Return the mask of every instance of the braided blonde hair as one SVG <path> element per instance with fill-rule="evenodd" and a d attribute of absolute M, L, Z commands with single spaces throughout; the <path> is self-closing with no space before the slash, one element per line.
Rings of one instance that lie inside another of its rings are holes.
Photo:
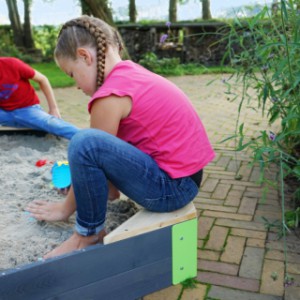
<path fill-rule="evenodd" d="M 123 48 L 122 42 L 117 30 L 112 27 L 100 19 L 84 15 L 82 16 L 71 20 L 65 23 L 61 29 L 58 38 L 54 54 L 56 61 L 62 58 L 70 58 L 76 61 L 77 55 L 77 49 L 80 47 L 90 47 L 96 49 L 97 63 L 97 77 L 96 81 L 98 88 L 102 85 L 104 80 L 105 56 L 107 46 L 110 45 L 118 48 L 120 53 Z"/>

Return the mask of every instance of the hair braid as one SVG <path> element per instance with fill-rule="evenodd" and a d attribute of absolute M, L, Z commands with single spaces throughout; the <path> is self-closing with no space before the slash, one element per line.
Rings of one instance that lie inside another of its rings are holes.
<path fill-rule="evenodd" d="M 74 27 L 74 26 L 83 28 L 90 33 L 90 35 L 94 38 L 96 47 L 97 65 L 97 77 L 96 82 L 98 87 L 100 87 L 103 83 L 104 79 L 105 61 L 105 54 L 107 46 L 106 36 L 99 26 L 95 25 L 88 17 L 86 18 L 82 17 L 80 18 L 74 19 L 67 22 L 62 27 L 58 37 L 59 38 L 64 30 L 70 27 Z"/>

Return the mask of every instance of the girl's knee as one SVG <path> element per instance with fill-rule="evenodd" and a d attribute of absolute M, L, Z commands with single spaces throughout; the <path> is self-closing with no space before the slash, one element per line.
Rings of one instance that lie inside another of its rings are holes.
<path fill-rule="evenodd" d="M 90 141 L 93 142 L 98 140 L 102 140 L 107 135 L 109 135 L 107 133 L 103 131 L 98 129 L 89 128 L 87 129 L 82 129 L 80 130 L 75 134 L 70 142 L 70 146 L 73 145 L 73 146 L 78 144 L 89 143 Z"/>
<path fill-rule="evenodd" d="M 101 148 L 101 145 L 103 141 L 108 134 L 100 130 L 96 129 L 83 129 L 75 133 L 71 140 L 68 148 L 68 152 L 69 160 L 76 159 L 79 155 L 83 154 L 87 154 L 91 149 Z"/>

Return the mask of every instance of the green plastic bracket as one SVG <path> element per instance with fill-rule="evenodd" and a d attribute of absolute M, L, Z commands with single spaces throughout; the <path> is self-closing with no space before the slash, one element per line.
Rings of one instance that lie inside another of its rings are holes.
<path fill-rule="evenodd" d="M 197 218 L 196 218 L 177 224 L 173 225 L 172 230 L 172 280 L 173 286 L 189 278 L 194 278 L 197 274 L 197 222 Z"/>

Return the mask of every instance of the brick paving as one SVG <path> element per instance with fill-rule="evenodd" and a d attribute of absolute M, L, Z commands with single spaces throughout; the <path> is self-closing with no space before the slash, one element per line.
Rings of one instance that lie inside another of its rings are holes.
<path fill-rule="evenodd" d="M 287 238 L 287 253 L 286 258 L 288 275 L 294 278 L 294 285 L 284 288 L 284 272 L 285 260 L 283 239 L 278 240 L 276 228 L 272 227 L 268 228 L 262 217 L 266 217 L 270 223 L 281 219 L 281 211 L 280 198 L 276 189 L 271 189 L 267 195 L 265 201 L 260 200 L 263 193 L 263 186 L 258 185 L 259 169 L 255 166 L 249 166 L 250 153 L 246 151 L 239 153 L 234 152 L 235 143 L 232 139 L 220 144 L 220 141 L 234 134 L 238 110 L 238 102 L 227 101 L 226 88 L 218 76 L 204 76 L 190 76 L 169 78 L 177 85 L 190 97 L 199 114 L 206 128 L 217 155 L 214 161 L 207 166 L 200 191 L 194 202 L 199 214 L 198 237 L 198 270 L 197 279 L 199 283 L 195 289 L 188 289 L 183 292 L 181 299 L 197 300 L 230 300 L 234 299 L 243 300 L 277 300 L 281 299 L 292 300 L 300 299 L 300 240 L 291 234 Z M 81 127 L 88 127 L 88 116 L 86 112 L 87 97 L 80 93 L 75 88 L 55 90 L 63 117 Z M 267 120 L 263 118 L 253 110 L 241 114 L 241 121 L 245 123 L 245 132 L 249 137 L 258 135 L 260 130 L 268 128 Z M 181 292 L 181 285 L 177 285 L 144 297 L 143 300 L 176 300 Z M 269 174 L 274 177 L 277 171 L 275 167 Z M 208 86 L 207 83 L 213 79 L 216 80 Z"/>
<path fill-rule="evenodd" d="M 229 102 L 222 92 L 222 80 L 216 80 L 212 86 L 206 86 L 211 76 L 189 77 L 189 89 L 185 88 L 184 80 L 177 78 L 171 79 L 188 94 L 194 95 L 191 98 L 204 123 L 217 154 L 216 159 L 205 169 L 205 176 L 199 193 L 194 203 L 199 213 L 199 224 L 198 237 L 200 241 L 198 256 L 198 272 L 197 279 L 203 284 L 207 284 L 207 293 L 203 299 L 218 299 L 223 300 L 242 299 L 300 299 L 299 263 L 300 259 L 299 240 L 293 236 L 288 236 L 287 243 L 295 246 L 288 247 L 287 264 L 288 275 L 294 277 L 295 282 L 293 286 L 284 288 L 284 244 L 282 239 L 278 240 L 274 227 L 268 230 L 262 217 L 267 218 L 269 222 L 281 219 L 280 197 L 276 189 L 272 190 L 267 194 L 266 200 L 262 202 L 263 187 L 257 184 L 260 169 L 256 166 L 249 166 L 250 154 L 246 151 L 238 154 L 234 150 L 235 146 L 233 140 L 223 143 L 219 142 L 233 134 L 235 129 L 238 110 L 238 103 Z M 249 137 L 258 135 L 259 131 L 268 128 L 268 121 L 252 110 L 241 115 L 241 119 L 245 124 L 246 133 Z M 277 171 L 274 167 L 272 177 L 276 175 Z M 242 175 L 238 181 L 236 175 Z"/>

